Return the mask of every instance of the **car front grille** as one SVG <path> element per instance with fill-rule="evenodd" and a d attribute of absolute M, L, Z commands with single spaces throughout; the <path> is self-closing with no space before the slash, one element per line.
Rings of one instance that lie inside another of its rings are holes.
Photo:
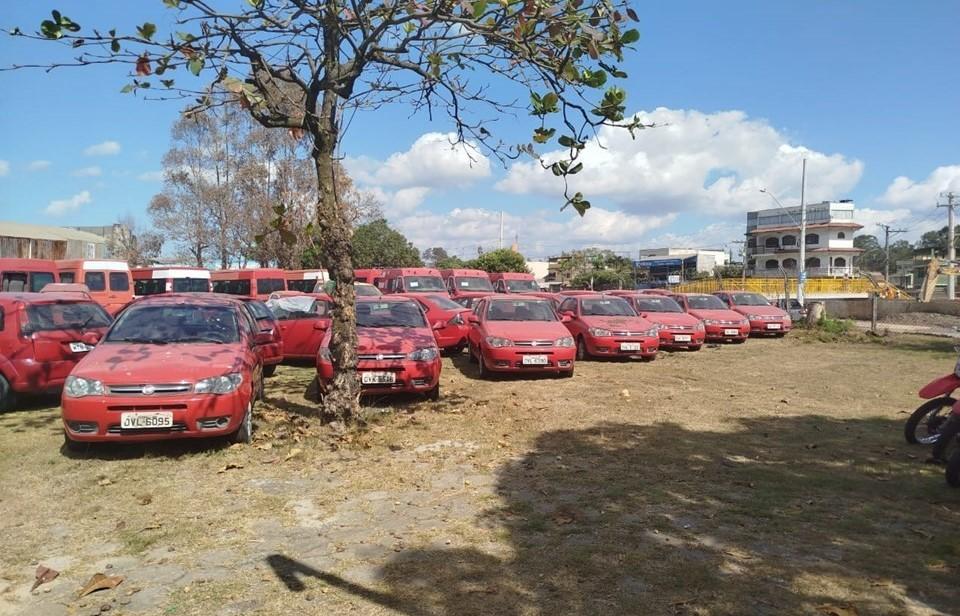
<path fill-rule="evenodd" d="M 673 326 L 667 326 L 667 331 L 678 332 L 694 331 L 698 328 L 696 326 L 677 325 Z"/>
<path fill-rule="evenodd" d="M 121 429 L 120 424 L 114 424 L 107 427 L 107 434 L 121 434 L 125 435 L 148 434 L 162 434 L 180 432 L 185 432 L 187 429 L 186 423 L 178 422 L 167 428 L 153 428 L 131 429 Z"/>
<path fill-rule="evenodd" d="M 554 346 L 554 340 L 517 340 L 513 342 L 515 346 L 528 347 L 549 347 Z"/>
<path fill-rule="evenodd" d="M 138 404 L 136 405 L 111 405 L 107 406 L 107 411 L 118 412 L 136 412 L 169 411 L 187 410 L 187 404 Z"/>
<path fill-rule="evenodd" d="M 397 360 L 401 360 L 406 358 L 406 354 L 361 354 L 357 356 L 359 361 L 374 361 Z"/>
<path fill-rule="evenodd" d="M 163 395 L 187 393 L 191 391 L 193 386 L 189 383 L 174 383 L 170 384 L 142 384 L 120 385 L 109 385 L 108 390 L 111 395 L 135 396 Z"/>

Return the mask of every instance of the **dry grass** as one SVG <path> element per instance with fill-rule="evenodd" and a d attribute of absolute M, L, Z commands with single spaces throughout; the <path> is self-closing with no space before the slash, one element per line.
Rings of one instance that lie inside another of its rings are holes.
<path fill-rule="evenodd" d="M 923 451 L 902 444 L 901 425 L 920 385 L 952 366 L 953 348 L 934 339 L 901 337 L 876 341 L 827 343 L 803 336 L 661 356 L 655 363 L 589 362 L 578 366 L 574 380 L 505 378 L 480 382 L 465 357 L 444 361 L 443 401 L 387 400 L 370 405 L 368 429 L 341 437 L 313 423 L 304 393 L 310 369 L 284 368 L 268 384 L 268 402 L 260 407 L 258 447 L 227 448 L 201 443 L 96 450 L 75 460 L 61 454 L 56 410 L 37 400 L 31 409 L 0 416 L 0 519 L 4 520 L 5 551 L 0 552 L 0 606 L 28 612 L 38 598 L 18 594 L 32 575 L 31 562 L 73 557 L 63 576 L 84 577 L 98 559 L 130 559 L 128 573 L 166 561 L 194 574 L 217 570 L 210 554 L 225 550 L 229 574 L 198 585 L 182 578 L 147 613 L 206 614 L 234 605 L 240 613 L 309 612 L 379 614 L 758 614 L 817 613 L 818 606 L 853 606 L 862 614 L 948 614 L 953 608 L 960 553 L 960 494 L 945 487 L 940 469 L 922 465 Z"/>

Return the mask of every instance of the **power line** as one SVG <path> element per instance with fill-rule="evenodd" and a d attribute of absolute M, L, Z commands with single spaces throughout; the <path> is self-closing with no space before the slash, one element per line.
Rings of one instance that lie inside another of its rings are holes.
<path fill-rule="evenodd" d="M 907 232 L 907 229 L 894 229 L 889 225 L 878 222 L 878 226 L 884 229 L 885 235 L 884 249 L 885 255 L 885 277 L 884 279 L 887 283 L 889 280 L 890 251 L 889 244 L 890 236 Z"/>

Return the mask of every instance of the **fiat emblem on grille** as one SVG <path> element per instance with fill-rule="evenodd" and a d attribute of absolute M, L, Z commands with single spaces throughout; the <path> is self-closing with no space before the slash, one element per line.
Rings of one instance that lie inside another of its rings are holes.
<path fill-rule="evenodd" d="M 145 395 L 151 395 L 155 393 L 155 386 L 149 384 L 142 387 L 142 394 Z"/>
<path fill-rule="evenodd" d="M 384 358 L 383 354 L 377 354 L 376 358 L 378 362 L 379 361 L 382 361 Z"/>

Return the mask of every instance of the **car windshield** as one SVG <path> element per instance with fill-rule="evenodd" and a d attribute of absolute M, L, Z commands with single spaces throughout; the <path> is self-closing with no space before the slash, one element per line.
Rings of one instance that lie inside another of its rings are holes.
<path fill-rule="evenodd" d="M 270 299 L 266 302 L 266 306 L 268 307 L 278 320 L 289 320 L 318 317 L 321 312 L 326 313 L 325 306 L 320 310 L 319 302 L 311 296 L 290 296 Z"/>
<path fill-rule="evenodd" d="M 683 312 L 682 307 L 673 299 L 666 297 L 636 297 L 634 301 L 638 310 L 644 312 L 663 312 L 678 313 Z"/>
<path fill-rule="evenodd" d="M 430 295 L 425 298 L 437 308 L 443 310 L 462 310 L 464 306 L 450 299 L 449 297 L 441 295 Z"/>
<path fill-rule="evenodd" d="M 411 301 L 394 301 L 386 302 L 365 301 L 356 303 L 357 327 L 374 328 L 396 327 L 417 328 L 426 327 L 426 320 L 419 305 Z"/>
<path fill-rule="evenodd" d="M 366 283 L 360 283 L 354 285 L 356 296 L 363 297 L 378 297 L 382 296 L 381 291 L 374 286 Z"/>
<path fill-rule="evenodd" d="M 178 343 L 231 343 L 239 341 L 239 331 L 234 308 L 199 304 L 177 304 L 175 305 L 133 305 L 122 313 L 106 337 L 106 342 L 129 342 L 155 344 Z"/>
<path fill-rule="evenodd" d="M 420 292 L 425 291 L 445 291 L 446 289 L 441 278 L 437 276 L 404 276 L 403 278 L 406 291 Z"/>
<path fill-rule="evenodd" d="M 544 300 L 496 300 L 491 302 L 487 310 L 487 319 L 491 321 L 557 321 L 556 315 L 551 304 Z"/>
<path fill-rule="evenodd" d="M 537 292 L 540 290 L 537 284 L 534 280 L 505 280 L 506 287 L 511 292 L 519 293 L 532 291 Z"/>
<path fill-rule="evenodd" d="M 270 309 L 263 302 L 255 301 L 248 301 L 247 305 L 250 311 L 254 316 L 258 320 L 275 318 Z"/>
<path fill-rule="evenodd" d="M 101 306 L 92 302 L 59 302 L 28 305 L 26 310 L 28 327 L 31 331 L 48 331 L 106 327 L 110 325 L 112 319 Z"/>
<path fill-rule="evenodd" d="M 636 316 L 634 311 L 625 300 L 618 298 L 611 298 L 606 297 L 600 298 L 583 299 L 581 302 L 582 316 Z"/>
<path fill-rule="evenodd" d="M 477 291 L 493 291 L 489 278 L 476 276 L 478 277 L 455 277 L 455 287 L 462 290 Z"/>
<path fill-rule="evenodd" d="M 174 293 L 185 292 L 209 292 L 210 288 L 210 283 L 208 279 L 200 278 L 174 278 L 172 282 L 172 289 Z"/>
<path fill-rule="evenodd" d="M 726 305 L 717 297 L 710 295 L 695 295 L 691 296 L 688 296 L 687 301 L 690 309 L 715 310 L 722 310 L 727 309 Z"/>
<path fill-rule="evenodd" d="M 766 306 L 770 305 L 768 300 L 761 295 L 754 293 L 733 293 L 731 295 L 734 305 L 743 306 Z"/>

